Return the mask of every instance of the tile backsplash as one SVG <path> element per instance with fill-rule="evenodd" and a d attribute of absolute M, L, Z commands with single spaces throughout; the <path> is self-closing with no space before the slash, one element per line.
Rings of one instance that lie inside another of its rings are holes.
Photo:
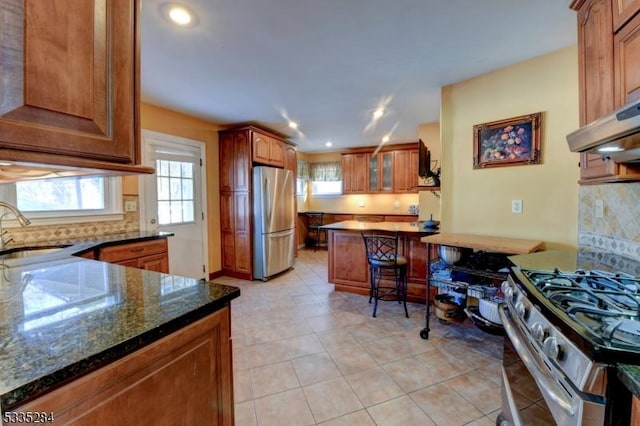
<path fill-rule="evenodd" d="M 640 183 L 617 183 L 615 184 L 589 185 L 581 185 L 579 195 L 578 246 L 592 247 L 640 261 Z M 601 199 L 603 210 L 600 218 L 597 205 Z"/>
<path fill-rule="evenodd" d="M 99 236 L 140 231 L 139 212 L 135 212 L 125 212 L 122 220 L 118 221 L 107 221 L 85 222 L 73 224 L 38 226 L 30 225 L 26 227 L 20 227 L 8 228 L 5 238 L 14 238 L 10 245 L 19 246 L 47 242 L 64 242 L 68 240 L 88 239 Z M 139 204 L 138 196 L 128 196 L 123 196 L 123 205 L 128 201 L 135 201 Z"/>

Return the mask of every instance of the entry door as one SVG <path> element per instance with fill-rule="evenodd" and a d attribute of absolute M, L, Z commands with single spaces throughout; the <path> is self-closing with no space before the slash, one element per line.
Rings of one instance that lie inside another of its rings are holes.
<path fill-rule="evenodd" d="M 164 134 L 143 130 L 144 160 L 145 165 L 154 167 L 157 173 L 141 177 L 141 229 L 146 230 L 168 231 L 175 234 L 169 238 L 169 270 L 171 274 L 201 279 L 208 277 L 206 217 L 205 205 L 206 183 L 202 177 L 206 175 L 204 171 L 205 145 L 201 142 Z"/>

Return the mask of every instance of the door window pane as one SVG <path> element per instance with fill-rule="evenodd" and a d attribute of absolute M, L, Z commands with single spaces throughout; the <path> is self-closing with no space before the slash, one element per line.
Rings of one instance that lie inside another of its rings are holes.
<path fill-rule="evenodd" d="M 160 224 L 164 224 L 171 223 L 170 217 L 170 202 L 168 201 L 158 201 L 158 219 Z"/>
<path fill-rule="evenodd" d="M 185 222 L 192 222 L 194 221 L 194 217 L 193 204 L 191 201 L 183 201 L 182 208 L 183 219 L 181 219 Z"/>
<path fill-rule="evenodd" d="M 157 160 L 158 209 L 158 219 L 160 225 L 164 225 L 194 222 L 195 218 L 194 182 L 193 163 L 189 162 L 185 162 L 164 160 Z"/>

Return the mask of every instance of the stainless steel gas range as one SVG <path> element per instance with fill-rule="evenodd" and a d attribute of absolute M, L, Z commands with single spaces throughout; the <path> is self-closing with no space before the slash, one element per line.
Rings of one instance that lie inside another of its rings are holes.
<path fill-rule="evenodd" d="M 631 395 L 616 376 L 616 363 L 640 364 L 640 280 L 637 263 L 613 261 L 614 266 L 605 265 L 600 269 L 591 268 L 594 262 L 566 262 L 567 254 L 554 255 L 547 253 L 512 257 L 516 265 L 502 287 L 506 299 L 500 313 L 506 333 L 502 377 L 503 410 L 496 421 L 497 425 L 557 424 L 562 425 L 629 425 Z M 631 270 L 633 275 L 614 267 Z M 588 264 L 590 268 L 582 269 L 583 264 Z"/>

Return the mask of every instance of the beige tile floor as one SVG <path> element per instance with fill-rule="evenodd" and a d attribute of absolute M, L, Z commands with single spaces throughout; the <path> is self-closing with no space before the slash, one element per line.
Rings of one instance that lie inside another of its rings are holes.
<path fill-rule="evenodd" d="M 424 326 L 424 305 L 409 304 L 410 319 L 405 318 L 401 305 L 389 301 L 380 305 L 377 318 L 372 318 L 368 297 L 335 291 L 333 285 L 327 283 L 327 252 L 301 250 L 294 270 L 266 283 L 244 281 L 223 277 L 215 281 L 241 287 L 241 296 L 232 302 L 232 327 L 234 374 L 235 419 L 238 426 L 335 425 L 494 425 L 501 401 L 499 376 L 503 339 L 481 332 L 467 321 L 457 326 L 432 321 L 430 340 L 420 339 L 419 332 Z"/>

